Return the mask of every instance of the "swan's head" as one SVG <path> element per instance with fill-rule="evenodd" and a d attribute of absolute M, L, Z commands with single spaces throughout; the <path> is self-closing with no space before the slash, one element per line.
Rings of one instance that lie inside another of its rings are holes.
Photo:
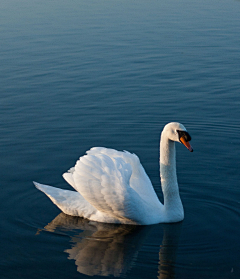
<path fill-rule="evenodd" d="M 168 137 L 170 140 L 182 143 L 183 145 L 187 147 L 187 149 L 191 152 L 193 152 L 193 148 L 191 146 L 189 142 L 191 139 L 191 137 L 184 126 L 180 123 L 175 122 L 171 122 L 166 125 L 163 130 L 164 135 Z"/>

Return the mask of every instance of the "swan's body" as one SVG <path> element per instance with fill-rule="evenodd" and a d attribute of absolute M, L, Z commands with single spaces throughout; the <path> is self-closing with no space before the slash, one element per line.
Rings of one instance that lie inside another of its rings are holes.
<path fill-rule="evenodd" d="M 37 183 L 34 184 L 38 189 L 42 191 L 65 213 L 69 215 L 83 217 L 95 221 L 110 223 L 135 224 L 146 225 L 161 223 L 177 222 L 183 220 L 184 214 L 182 203 L 179 194 L 176 172 L 175 141 L 182 142 L 191 152 L 192 149 L 188 141 L 191 139 L 185 128 L 181 123 L 170 123 L 165 126 L 161 136 L 160 149 L 160 163 L 161 181 L 164 198 L 164 206 L 159 200 L 154 190 L 151 182 L 140 162 L 137 156 L 126 151 L 122 152 L 107 148 L 97 147 L 90 149 L 85 156 L 80 157 L 75 166 L 66 173 L 63 174 L 64 179 L 77 191 L 64 190 Z"/>

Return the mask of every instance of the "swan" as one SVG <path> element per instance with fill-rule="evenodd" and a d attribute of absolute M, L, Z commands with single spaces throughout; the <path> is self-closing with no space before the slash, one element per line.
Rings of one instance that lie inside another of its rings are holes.
<path fill-rule="evenodd" d="M 38 189 L 46 194 L 59 209 L 68 215 L 83 217 L 93 221 L 108 223 L 130 224 L 141 225 L 148 225 L 160 223 L 169 223 L 182 221 L 184 217 L 184 212 L 182 203 L 180 198 L 176 172 L 176 161 L 175 142 L 179 142 L 186 146 L 189 151 L 193 151 L 192 147 L 189 142 L 191 138 L 185 127 L 181 124 L 176 122 L 171 122 L 166 125 L 161 133 L 160 146 L 160 170 L 161 184 L 164 200 L 164 205 L 160 202 L 155 192 L 151 182 L 142 165 L 137 155 L 124 151 L 123 152 L 102 147 L 94 147 L 87 151 L 85 155 L 80 158 L 73 167 L 63 174 L 63 178 L 77 191 L 64 190 L 35 182 L 33 182 Z"/>

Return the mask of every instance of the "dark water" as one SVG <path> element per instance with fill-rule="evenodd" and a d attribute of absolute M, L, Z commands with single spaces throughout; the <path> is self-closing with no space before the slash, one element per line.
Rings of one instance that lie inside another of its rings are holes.
<path fill-rule="evenodd" d="M 96 1 L 30 1 L 2 0 L 0 12 L 0 47 L 1 107 L 0 136 L 1 156 L 0 165 L 1 187 L 0 197 L 1 251 L 0 269 L 2 278 L 87 278 L 91 275 L 136 278 L 240 278 L 240 160 L 239 136 L 240 132 L 240 2 L 232 0 L 206 1 L 131 1 L 100 0 Z M 185 220 L 179 224 L 140 227 L 100 224 L 62 215 L 46 196 L 34 188 L 32 180 L 62 188 L 70 189 L 61 176 L 91 146 L 104 146 L 134 152 L 139 156 L 161 200 L 158 166 L 160 132 L 166 122 L 177 121 L 185 125 L 192 137 L 193 153 L 188 152 L 183 146 L 177 145 L 177 166 L 180 191 L 185 210 Z"/>

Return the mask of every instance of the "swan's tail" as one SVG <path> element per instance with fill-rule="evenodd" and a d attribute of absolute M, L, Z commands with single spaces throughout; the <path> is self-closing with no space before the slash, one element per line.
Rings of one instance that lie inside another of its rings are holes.
<path fill-rule="evenodd" d="M 66 214 L 73 216 L 77 216 L 81 217 L 88 218 L 97 211 L 96 210 L 96 209 L 82 197 L 79 193 L 75 191 L 65 190 L 46 185 L 41 184 L 36 182 L 33 182 L 36 188 L 38 189 L 47 195 L 54 204 L 62 211 Z"/>

